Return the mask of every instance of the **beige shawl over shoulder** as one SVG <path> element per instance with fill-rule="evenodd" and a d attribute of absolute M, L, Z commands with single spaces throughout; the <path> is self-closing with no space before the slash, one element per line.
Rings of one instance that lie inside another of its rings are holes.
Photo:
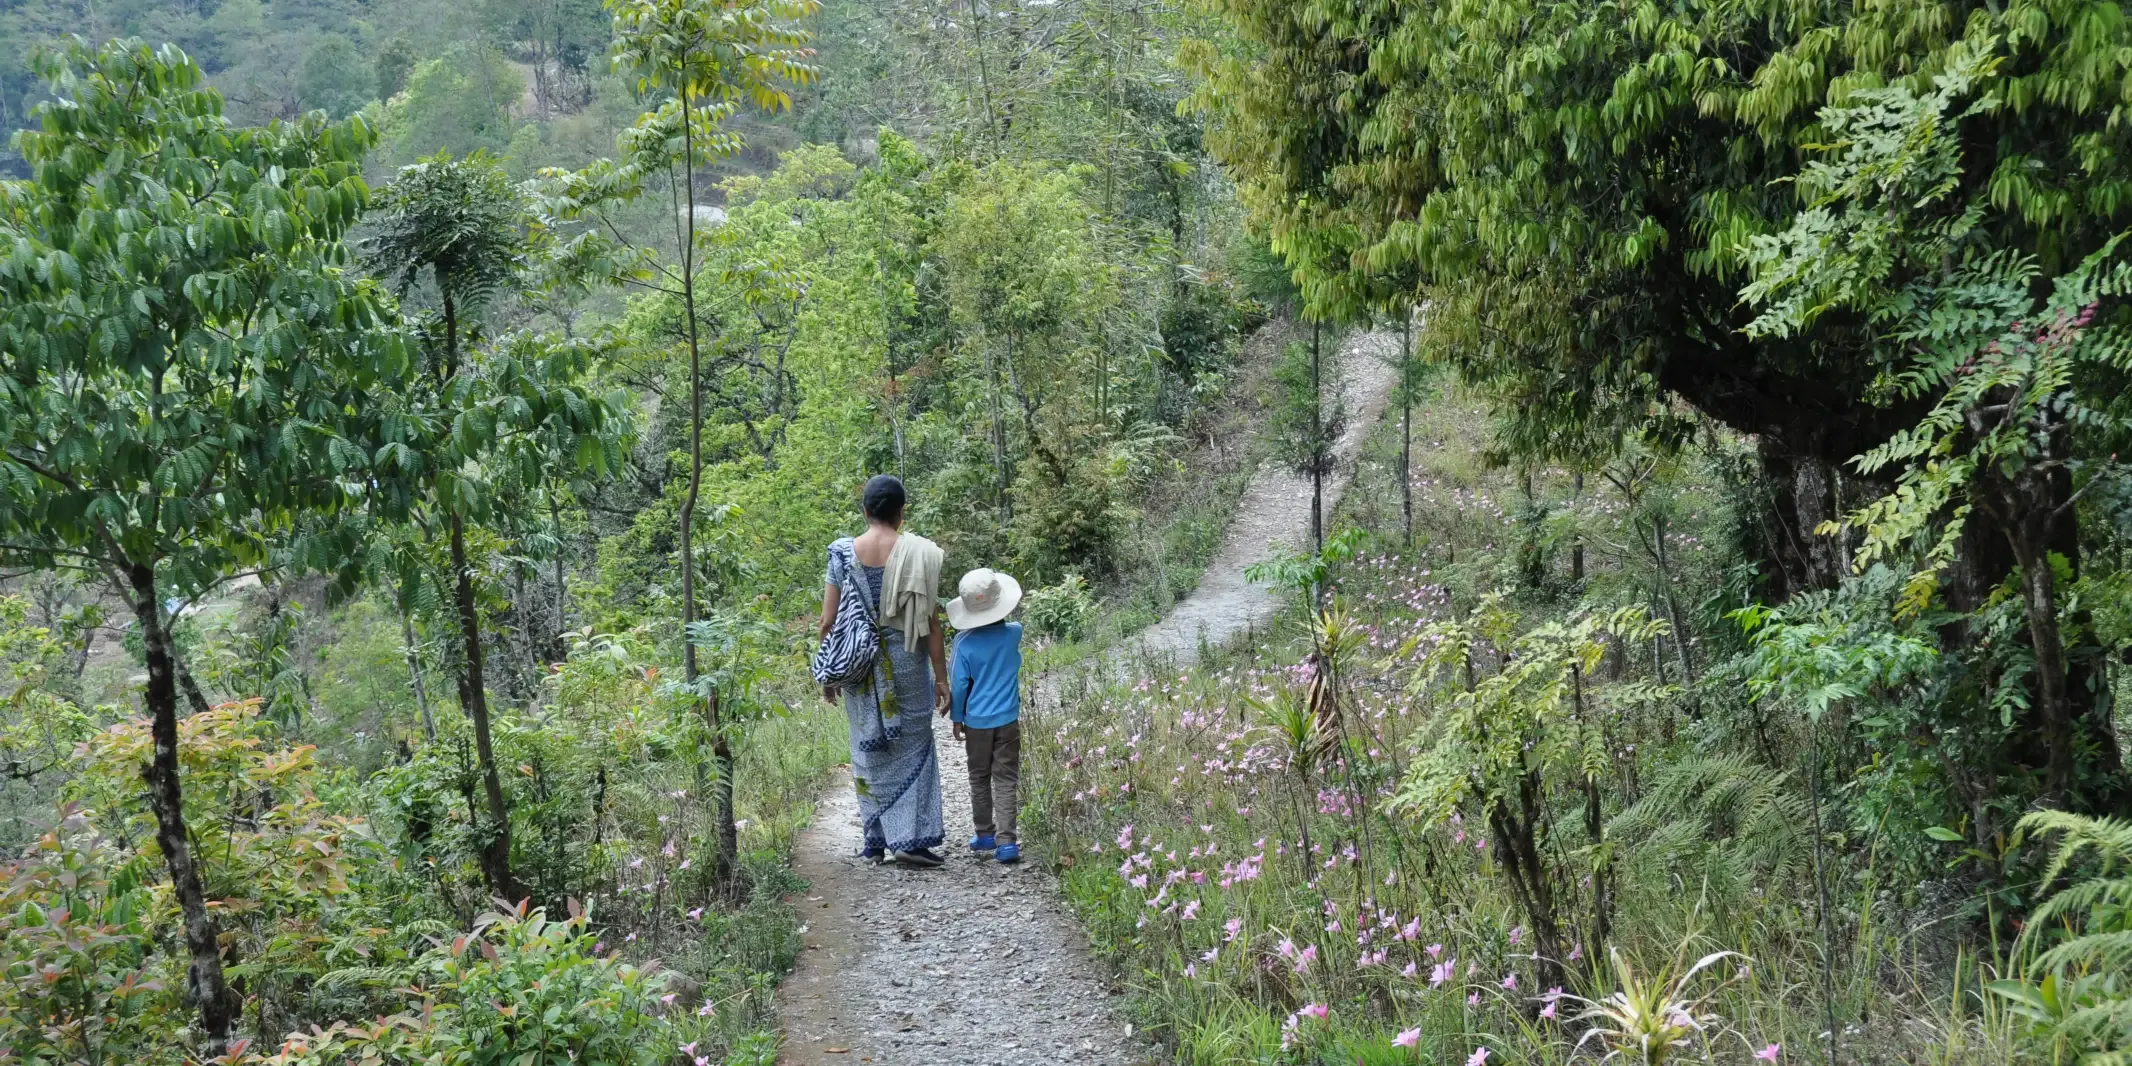
<path fill-rule="evenodd" d="M 904 532 L 898 538 L 887 559 L 883 575 L 882 598 L 884 605 L 882 624 L 900 629 L 903 634 L 906 651 L 914 652 L 929 633 L 937 603 L 937 595 L 944 552 L 928 538 Z"/>

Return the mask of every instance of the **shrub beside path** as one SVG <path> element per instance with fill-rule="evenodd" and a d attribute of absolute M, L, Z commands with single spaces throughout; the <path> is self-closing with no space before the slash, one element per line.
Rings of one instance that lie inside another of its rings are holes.
<path fill-rule="evenodd" d="M 799 1066 L 850 1066 L 855 1063 L 942 1066 L 1035 1066 L 1056 1063 L 1126 1066 L 1153 1061 L 1158 1049 L 1131 1030 L 1119 1006 L 1122 990 L 1093 958 L 1073 916 L 1059 899 L 1043 855 L 1009 867 L 973 855 L 963 846 L 971 827 L 964 759 L 945 719 L 935 718 L 948 832 L 945 867 L 928 871 L 876 865 L 857 859 L 856 803 L 847 769 L 831 783 L 812 825 L 798 839 L 793 866 L 812 885 L 800 904 L 806 948 L 778 995 L 785 1038 L 779 1062 Z M 1278 606 L 1273 594 L 1244 580 L 1243 569 L 1277 551 L 1293 551 L 1309 540 L 1309 480 L 1269 465 L 1256 473 L 1200 585 L 1165 618 L 1108 657 L 1123 666 L 1122 650 L 1183 663 L 1194 659 L 1202 641 L 1211 647 L 1270 620 Z M 1351 421 L 1340 443 L 1342 471 L 1326 483 L 1325 513 L 1330 515 L 1350 475 L 1360 443 L 1382 414 L 1395 382 L 1398 334 L 1381 330 L 1353 335 L 1339 354 Z M 1048 677 L 1039 687 L 1057 692 Z"/>

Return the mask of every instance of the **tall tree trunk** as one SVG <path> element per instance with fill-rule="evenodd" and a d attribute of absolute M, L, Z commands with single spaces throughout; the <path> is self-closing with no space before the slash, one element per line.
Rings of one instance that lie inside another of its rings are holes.
<path fill-rule="evenodd" d="M 700 499 L 703 463 L 702 447 L 703 393 L 700 331 L 693 266 L 695 218 L 693 127 L 688 120 L 693 104 L 685 84 L 680 93 L 685 142 L 684 182 L 688 207 L 682 253 L 682 284 L 690 363 L 690 474 L 680 526 L 680 546 L 683 590 L 682 617 L 682 641 L 685 678 L 693 689 L 701 674 L 698 650 L 687 633 L 698 617 L 693 531 Z M 713 815 L 718 824 L 720 845 L 713 877 L 722 885 L 731 885 L 738 857 L 726 844 L 734 838 L 730 783 L 733 768 L 716 698 L 704 703 L 705 720 L 712 735 L 716 777 L 722 783 Z"/>
<path fill-rule="evenodd" d="M 887 376 L 884 389 L 883 409 L 889 419 L 895 459 L 895 472 L 899 478 L 904 475 L 906 445 L 901 406 L 903 402 L 900 386 L 900 369 L 897 358 L 903 327 L 900 313 L 894 309 L 888 298 L 885 280 L 888 269 L 878 244 L 875 251 L 876 268 L 874 275 L 878 300 L 886 320 L 884 351 Z"/>
<path fill-rule="evenodd" d="M 2002 757 L 1991 765 L 1963 768 L 1979 774 L 1980 800 L 2010 777 L 2026 776 L 2034 766 L 2044 769 L 2044 792 L 2050 800 L 2079 810 L 2113 814 L 2125 805 L 2126 786 L 2107 695 L 2096 692 L 2100 657 L 2090 632 L 2075 615 L 2071 628 L 2060 627 L 2059 580 L 2051 558 L 2059 555 L 2077 579 L 2082 561 L 2078 524 L 2067 506 L 2073 488 L 2063 468 L 2023 475 L 2014 481 L 1992 475 L 1978 486 L 1977 507 L 1965 524 L 1941 590 L 1956 620 L 1939 628 L 1939 641 L 1945 660 L 1989 670 L 1990 657 L 1977 647 L 1981 634 L 1977 619 L 2013 575 L 2034 663 L 2030 685 L 2034 694 Z M 2081 753 L 2093 753 L 2086 780 L 2081 779 Z"/>
<path fill-rule="evenodd" d="M 1547 579 L 1547 562 L 1542 541 L 1544 514 L 1537 500 L 1531 467 L 1527 466 L 1522 472 L 1520 484 L 1521 512 L 1519 523 L 1521 528 L 1518 552 L 1520 580 L 1524 587 L 1535 590 L 1541 588 Z"/>
<path fill-rule="evenodd" d="M 1593 890 L 1593 908 L 1589 957 L 1595 960 L 1603 957 L 1611 934 L 1612 898 L 1609 870 L 1603 862 L 1597 862 L 1589 875 Z M 1605 841 L 1602 798 L 1597 775 L 1586 773 L 1583 783 L 1585 828 L 1595 859 L 1604 854 Z M 1579 721 L 1586 719 L 1581 667 L 1572 664 L 1573 700 Z"/>
<path fill-rule="evenodd" d="M 201 1011 L 204 1059 L 225 1055 L 242 1011 L 242 1002 L 226 982 L 218 942 L 218 932 L 190 848 L 190 836 L 184 817 L 179 776 L 177 662 L 161 612 L 153 566 L 128 563 L 125 577 L 132 588 L 136 618 L 142 630 L 147 673 L 144 701 L 151 717 L 152 759 L 142 772 L 157 825 L 156 836 L 181 914 L 188 957 L 185 998 Z"/>
<path fill-rule="evenodd" d="M 983 18 L 978 9 L 977 0 L 968 0 L 973 44 L 977 62 L 981 95 L 985 110 L 987 134 L 994 139 L 994 150 L 999 150 L 997 123 L 990 84 L 982 28 Z"/>
<path fill-rule="evenodd" d="M 449 525 L 449 543 L 454 576 L 454 598 L 460 625 L 463 653 L 458 685 L 459 701 L 471 720 L 475 736 L 476 752 L 491 826 L 482 846 L 479 862 L 492 892 L 513 903 L 525 897 L 510 867 L 511 831 L 509 812 L 493 750 L 489 710 L 486 700 L 483 653 L 477 606 L 465 544 L 463 519 L 453 512 Z"/>
<path fill-rule="evenodd" d="M 1324 545 L 1323 510 L 1323 478 L 1331 450 L 1330 443 L 1324 440 L 1321 353 L 1321 323 L 1312 322 L 1312 387 L 1313 391 L 1312 438 L 1313 457 L 1311 466 L 1312 480 L 1311 529 L 1314 551 L 1322 553 Z"/>
<path fill-rule="evenodd" d="M 1572 512 L 1571 581 L 1573 586 L 1581 586 L 1585 576 L 1585 545 L 1581 533 L 1581 524 L 1577 524 L 1578 509 L 1581 505 L 1581 498 L 1584 487 L 1584 474 L 1581 470 L 1572 474 Z"/>
<path fill-rule="evenodd" d="M 1810 456 L 1797 456 L 1793 462 L 1793 498 L 1800 541 L 1803 546 L 1808 580 L 1813 588 L 1834 588 L 1840 583 L 1845 570 L 1845 560 L 1840 542 L 1834 537 L 1818 533 L 1818 529 L 1823 522 L 1840 518 L 1829 464 Z"/>
<path fill-rule="evenodd" d="M 193 714 L 204 714 L 211 710 L 212 706 L 181 658 L 173 650 L 172 655 L 180 687 L 184 694 Z"/>
<path fill-rule="evenodd" d="M 1663 595 L 1663 601 L 1672 630 L 1675 649 L 1685 685 L 1694 685 L 1696 678 L 1687 649 L 1687 631 L 1684 626 L 1673 579 L 1670 572 L 1670 555 L 1667 548 L 1667 533 L 1664 514 L 1653 515 L 1653 532 L 1654 558 Z M 1830 541 L 1834 538 L 1818 538 Z"/>
<path fill-rule="evenodd" d="M 433 742 L 436 738 L 436 729 L 424 678 L 410 613 L 403 604 L 399 611 L 403 634 L 403 646 L 410 675 L 412 690 L 415 698 L 426 740 Z"/>
<path fill-rule="evenodd" d="M 991 351 L 987 345 L 990 386 L 990 403 L 991 433 L 995 464 L 997 501 L 1000 528 L 1003 530 L 1011 524 L 1011 503 L 1009 493 L 1010 484 L 1005 447 L 1005 432 L 1002 407 L 1001 357 Z"/>
<path fill-rule="evenodd" d="M 1561 960 L 1567 955 L 1561 948 L 1561 932 L 1551 881 L 1536 840 L 1541 814 L 1539 809 L 1543 786 L 1535 775 L 1529 773 L 1519 780 L 1517 812 L 1512 810 L 1508 797 L 1496 799 L 1489 807 L 1489 817 L 1496 839 L 1496 848 L 1516 900 L 1533 928 L 1537 975 L 1541 986 L 1562 986 L 1566 984 Z"/>
<path fill-rule="evenodd" d="M 2047 798 L 2059 804 L 2071 804 L 2077 782 L 2076 731 L 2068 680 L 2070 671 L 2064 636 L 2059 627 L 2056 578 L 2049 551 L 2055 509 L 2046 474 L 2030 471 L 2021 473 L 2000 495 L 2004 531 L 2019 571 L 2019 588 L 2034 661 L 2035 715 L 2042 737 L 2045 755 L 2045 789 Z"/>
<path fill-rule="evenodd" d="M 453 578 L 454 601 L 460 627 L 462 654 L 457 680 L 458 698 L 474 729 L 478 767 L 482 775 L 485 800 L 492 825 L 480 851 L 480 861 L 490 892 L 514 903 L 526 897 L 510 868 L 511 832 L 508 803 L 502 789 L 493 750 L 478 609 L 465 541 L 464 517 L 455 509 L 449 508 L 448 539 Z M 442 308 L 446 334 L 444 380 L 439 384 L 447 386 L 460 370 L 459 336 L 455 304 L 449 283 L 440 271 L 438 284 L 443 293 Z"/>
<path fill-rule="evenodd" d="M 714 757 L 718 765 L 719 773 L 713 785 L 720 861 L 728 872 L 728 878 L 737 878 L 737 823 L 734 810 L 734 781 L 732 772 L 735 765 L 729 741 L 723 730 L 714 733 L 712 743 Z M 707 701 L 709 720 L 716 724 L 721 710 L 719 692 L 712 690 Z"/>
<path fill-rule="evenodd" d="M 1830 501 L 1825 461 L 1817 455 L 1800 453 L 1771 435 L 1758 439 L 1757 451 L 1767 496 L 1755 503 L 1762 526 L 1761 544 L 1754 546 L 1770 602 L 1781 604 L 1800 592 L 1835 587 L 1841 580 L 1845 561 L 1834 538 L 1817 537 L 1813 531 L 1820 522 L 1837 517 Z M 1806 435 L 1802 432 L 1786 439 L 1794 440 Z"/>
<path fill-rule="evenodd" d="M 568 630 L 568 593 L 563 555 L 564 532 L 555 495 L 551 489 L 548 500 L 552 524 L 555 531 L 556 545 L 553 571 L 556 588 L 555 611 L 555 630 L 547 644 L 551 661 L 560 662 L 567 658 L 568 644 L 564 635 Z"/>
<path fill-rule="evenodd" d="M 1414 539 L 1413 503 L 1411 479 L 1411 423 L 1414 383 L 1412 379 L 1413 363 L 1411 341 L 1412 309 L 1402 309 L 1402 340 L 1400 374 L 1400 390 L 1402 406 L 1402 432 L 1400 472 L 1405 547 L 1411 553 Z"/>
<path fill-rule="evenodd" d="M 2021 591 L 2031 639 L 2037 683 L 2037 707 L 2047 746 L 2046 790 L 2061 803 L 2071 796 L 2076 781 L 2075 732 L 2067 683 L 2068 670 L 2064 644 L 2058 624 L 2054 573 L 2048 558 L 2021 551 L 2022 559 Z"/>

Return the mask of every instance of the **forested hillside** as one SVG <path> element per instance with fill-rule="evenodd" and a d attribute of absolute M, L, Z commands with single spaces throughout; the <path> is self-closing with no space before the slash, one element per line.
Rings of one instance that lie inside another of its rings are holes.
<path fill-rule="evenodd" d="M 778 1061 L 777 981 L 805 946 L 793 841 L 846 748 L 844 718 L 807 679 L 827 543 L 858 528 L 859 485 L 893 472 L 952 571 L 997 566 L 1031 589 L 1027 845 L 1115 971 L 1137 1031 L 1178 1062 L 1637 1061 L 2114 1062 L 2132 1048 L 2123 698 L 2132 692 L 2132 251 L 2132 28 L 2115 2 L 1418 6 L 1374 0 L 116 0 L 0 0 L 0 398 L 0 1063 L 766 1063 Z M 1131 658 L 1126 640 L 1194 588 L 1258 465 L 1354 486 L 1313 520 L 1309 546 L 1250 568 L 1285 604 L 1282 624 L 1179 664 Z M 1338 452 L 1357 406 L 1328 356 L 1368 328 L 1397 385 L 1359 460 Z"/>

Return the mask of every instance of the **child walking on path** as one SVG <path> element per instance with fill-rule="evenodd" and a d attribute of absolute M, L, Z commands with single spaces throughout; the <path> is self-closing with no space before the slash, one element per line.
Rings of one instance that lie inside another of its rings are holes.
<path fill-rule="evenodd" d="M 958 585 L 959 597 L 946 605 L 948 619 L 957 630 L 950 669 L 951 713 L 955 736 L 966 745 L 975 833 L 968 846 L 975 852 L 993 852 L 998 862 L 1013 863 L 1020 858 L 1015 826 L 1018 807 L 1020 729 L 1019 719 L 1021 624 L 1004 621 L 1018 604 L 1022 591 L 1014 578 L 984 567 L 965 574 Z"/>

